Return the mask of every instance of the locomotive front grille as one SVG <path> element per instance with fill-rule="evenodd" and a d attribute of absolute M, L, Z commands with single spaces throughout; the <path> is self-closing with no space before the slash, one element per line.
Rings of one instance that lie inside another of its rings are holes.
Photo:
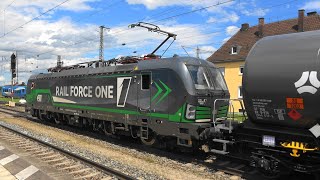
<path fill-rule="evenodd" d="M 217 112 L 216 117 L 216 118 L 220 118 L 227 117 L 228 113 L 229 106 L 227 105 L 223 106 L 220 106 Z"/>
<path fill-rule="evenodd" d="M 199 122 L 201 121 L 197 121 L 198 120 L 203 120 L 210 121 L 212 116 L 212 111 L 210 107 L 198 106 L 196 107 L 196 121 L 198 122 Z"/>

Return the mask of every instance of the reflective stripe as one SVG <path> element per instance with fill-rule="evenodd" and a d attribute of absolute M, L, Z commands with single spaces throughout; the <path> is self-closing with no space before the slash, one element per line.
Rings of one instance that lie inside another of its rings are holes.
<path fill-rule="evenodd" d="M 198 119 L 196 120 L 194 121 L 196 122 L 211 122 L 211 119 Z"/>

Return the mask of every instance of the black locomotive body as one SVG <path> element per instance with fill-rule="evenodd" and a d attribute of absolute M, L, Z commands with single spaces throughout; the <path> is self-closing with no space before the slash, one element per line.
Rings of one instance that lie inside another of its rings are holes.
<path fill-rule="evenodd" d="M 229 98 L 229 94 L 224 80 L 219 70 L 210 62 L 194 58 L 175 57 L 166 59 L 142 60 L 136 63 L 110 65 L 103 67 L 91 68 L 93 67 L 75 68 L 54 73 L 40 74 L 29 78 L 27 90 L 27 108 L 32 114 L 40 119 L 49 119 L 59 123 L 63 123 L 83 127 L 89 127 L 107 134 L 126 135 L 141 139 L 144 144 L 151 145 L 158 141 L 164 143 L 181 147 L 196 147 L 200 145 L 199 136 L 203 130 L 212 126 L 213 101 L 218 98 Z M 219 107 L 224 108 L 227 103 L 219 103 Z M 228 111 L 219 111 L 220 115 Z"/>

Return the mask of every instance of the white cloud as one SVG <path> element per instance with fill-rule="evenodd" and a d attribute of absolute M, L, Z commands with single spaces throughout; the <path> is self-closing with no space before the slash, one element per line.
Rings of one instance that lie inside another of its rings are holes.
<path fill-rule="evenodd" d="M 259 16 L 261 17 L 266 15 L 269 11 L 269 9 L 256 8 L 254 9 L 248 10 L 246 9 L 241 11 L 244 15 L 249 16 Z"/>
<path fill-rule="evenodd" d="M 116 46 L 120 48 L 124 48 L 139 49 L 140 53 L 146 47 L 156 48 L 158 44 L 166 38 L 166 35 L 161 35 L 156 33 L 148 32 L 147 29 L 137 27 L 120 35 L 115 32 L 120 32 L 128 29 L 123 27 L 117 27 L 119 28 L 114 28 L 110 30 L 111 37 L 114 39 L 114 42 L 107 41 L 106 48 L 112 47 Z M 213 33 L 209 36 L 202 30 L 200 26 L 195 26 L 192 24 L 178 24 L 171 23 L 164 25 L 160 26 L 161 29 L 170 32 L 177 34 L 176 40 L 173 45 L 178 47 L 185 46 L 190 46 L 196 44 L 202 44 L 209 43 L 211 39 L 219 33 Z M 170 39 L 160 50 L 168 46 L 172 39 Z M 124 47 L 120 45 L 124 43 L 126 44 Z M 149 51 L 145 51 L 142 53 L 150 53 Z"/>
<path fill-rule="evenodd" d="M 187 51 L 189 56 L 193 57 L 197 57 L 197 48 L 199 48 L 199 57 L 202 59 L 206 59 L 212 55 L 217 49 L 215 47 L 211 46 L 197 46 L 199 47 L 189 48 L 190 50 Z"/>
<path fill-rule="evenodd" d="M 0 76 L 0 82 L 3 81 L 5 81 L 5 77 L 4 76 Z"/>
<path fill-rule="evenodd" d="M 233 34 L 237 33 L 240 28 L 236 26 L 228 26 L 226 29 L 226 34 L 230 36 L 235 35 Z"/>
<path fill-rule="evenodd" d="M 212 55 L 217 49 L 215 47 L 211 46 L 200 46 L 200 54 L 202 59 L 206 59 Z"/>
<path fill-rule="evenodd" d="M 26 0 L 20 1 L 22 0 L 18 0 L 14 1 L 11 5 L 12 0 L 1 0 L 0 7 L 0 9 L 17 9 L 21 12 L 31 12 L 35 13 L 36 11 L 35 10 L 40 11 L 37 13 L 46 11 L 54 7 L 63 2 L 65 1 L 63 0 L 56 1 L 48 0 Z M 62 9 L 72 11 L 81 11 L 90 10 L 93 8 L 88 5 L 88 2 L 92 2 L 99 1 L 101 0 L 72 0 L 65 3 L 58 7 L 58 9 Z M 7 6 L 11 3 L 10 7 Z"/>
<path fill-rule="evenodd" d="M 301 8 L 300 9 L 310 10 L 311 9 L 320 9 L 320 1 L 310 1 L 312 2 L 308 2 Z"/>
<path fill-rule="evenodd" d="M 141 4 L 145 6 L 149 9 L 155 9 L 161 7 L 178 5 L 179 6 L 184 6 L 201 7 L 205 7 L 221 3 L 221 1 L 217 0 L 203 0 L 199 1 L 199 0 L 194 1 L 186 0 L 185 1 L 179 0 L 127 0 L 128 4 L 136 5 L 137 4 Z M 219 7 L 231 6 L 234 3 L 232 2 L 224 4 L 220 4 Z M 212 9 L 216 9 L 218 6 L 217 7 L 213 7 L 206 10 L 211 11 Z"/>
<path fill-rule="evenodd" d="M 77 24 L 72 19 L 65 17 L 58 19 L 53 19 L 56 12 L 52 12 L 47 17 L 36 20 L 12 32 L 1 38 L 0 49 L 0 55 L 9 58 L 12 52 L 18 51 L 19 65 L 19 82 L 24 81 L 25 83 L 31 74 L 55 66 L 57 55 L 61 55 L 65 65 L 75 64 L 81 62 L 97 59 L 99 43 L 98 25 L 94 24 Z M 111 29 L 105 36 L 105 56 L 108 57 L 117 53 L 130 55 L 129 51 L 132 52 L 137 50 L 137 55 L 149 53 L 151 48 L 156 48 L 159 43 L 167 37 L 165 36 L 150 32 L 142 28 L 137 28 L 128 30 L 127 25 L 120 25 Z M 38 1 L 30 0 L 24 1 L 15 1 L 13 5 L 6 10 L 6 33 L 7 33 L 24 23 L 29 21 L 43 11 L 63 1 L 58 2 L 46 0 Z M 190 46 L 197 44 L 205 44 L 212 43 L 212 39 L 220 33 L 214 33 L 208 34 L 205 28 L 196 24 L 179 24 L 174 21 L 166 21 L 160 28 L 166 31 L 172 32 L 178 34 L 177 39 L 172 46 L 179 47 L 181 51 L 181 45 Z M 63 8 L 75 11 L 92 9 L 86 3 L 96 0 L 73 0 L 69 5 L 65 4 Z M 0 69 L 0 76 L 5 78 L 10 75 L 9 68 L 9 63 L 3 63 L 0 60 L 0 67 L 4 67 L 5 71 Z M 7 5 L 12 1 L 6 0 L 0 1 L 0 9 Z M 3 36 L 3 19 L 0 17 L 0 36 Z M 162 54 L 163 50 L 170 44 L 169 40 L 157 53 Z M 216 51 L 211 47 L 202 47 L 208 51 Z M 202 57 L 205 58 L 210 53 L 203 53 Z M 208 4 L 214 4 L 214 2 L 208 1 L 204 2 Z M 201 6 L 198 1 L 194 6 Z M 85 56 L 94 58 L 80 58 Z M 123 47 L 121 43 L 127 43 Z M 127 52 L 118 51 L 123 49 Z"/>
<path fill-rule="evenodd" d="M 222 42 L 222 44 L 226 43 L 231 37 L 231 36 L 224 38 Z"/>
<path fill-rule="evenodd" d="M 236 23 L 240 18 L 235 12 L 231 12 L 229 13 L 223 13 L 223 17 L 210 17 L 207 21 L 207 23 L 224 23 L 229 22 Z"/>

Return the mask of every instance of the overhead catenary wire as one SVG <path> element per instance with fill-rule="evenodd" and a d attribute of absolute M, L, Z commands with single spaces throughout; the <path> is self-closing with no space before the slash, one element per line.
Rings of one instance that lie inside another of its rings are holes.
<path fill-rule="evenodd" d="M 66 0 L 61 3 L 53 7 L 42 13 L 36 17 L 35 17 L 19 26 L 5 33 L 3 34 L 5 35 L 0 36 L 0 38 L 2 38 L 11 33 L 15 31 L 20 28 L 21 28 L 26 25 L 37 19 L 41 17 L 49 12 L 50 12 L 64 4 L 69 1 L 71 0 Z"/>
<path fill-rule="evenodd" d="M 11 3 L 8 4 L 4 9 L 4 10 L 11 6 L 16 0 L 12 0 Z"/>
<path fill-rule="evenodd" d="M 155 23 L 157 22 L 166 20 L 182 16 L 186 15 L 200 11 L 211 8 L 225 4 L 235 1 L 236 0 L 229 0 L 227 1 L 221 2 L 221 3 L 219 2 L 216 4 L 208 6 L 201 8 L 196 9 L 191 11 L 186 12 L 172 16 L 164 18 L 159 20 L 153 21 L 150 23 Z"/>
<path fill-rule="evenodd" d="M 282 3 L 274 5 L 268 6 L 264 8 L 261 9 L 268 9 L 281 6 L 289 4 L 298 0 L 292 0 L 290 1 L 289 1 Z M 179 38 L 178 40 L 184 39 L 187 38 L 194 37 L 192 36 L 188 37 Z M 175 16 L 168 17 L 168 18 L 172 18 L 177 17 L 177 15 Z M 161 20 L 161 21 L 164 20 L 168 19 L 166 18 L 162 19 Z M 204 35 L 200 35 L 203 36 L 207 36 L 206 34 L 202 34 Z M 217 44 L 222 44 L 220 43 L 214 43 Z M 184 15 L 184 13 L 180 14 L 183 15 Z M 178 31 L 174 31 L 175 33 Z M 152 21 L 155 22 L 157 21 Z M 202 9 L 201 7 L 200 9 Z"/>
<path fill-rule="evenodd" d="M 86 39 L 86 41 L 80 41 L 75 43 L 70 46 L 72 46 L 88 42 L 89 39 Z M 128 31 L 128 29 L 123 29 L 125 30 L 116 31 L 118 32 L 111 34 L 113 33 L 109 33 L 110 35 L 114 35 L 118 34 L 122 32 Z M 44 53 L 40 53 L 37 55 L 41 55 L 51 53 L 55 51 L 56 50 L 49 50 L 51 51 L 42 52 Z M 93 40 L 91 41 L 97 40 L 100 38 L 95 38 L 90 40 Z M 225 4 L 223 3 L 218 3 L 216 4 L 214 5 L 216 6 L 220 4 Z M 166 10 L 162 12 L 167 12 L 167 10 Z M 209 8 L 211 7 L 207 7 L 205 8 Z M 196 11 L 192 10 L 195 12 L 198 12 Z M 195 0 L 191 0 L 193 1 Z M 203 8 L 202 9 L 203 11 Z M 199 9 L 198 10 L 199 12 Z"/>
<path fill-rule="evenodd" d="M 164 21 L 164 19 L 173 18 L 181 16 L 187 13 L 182 13 L 177 15 L 176 15 L 160 19 L 161 20 L 156 20 L 159 21 Z M 294 1 L 289 1 L 285 3 L 282 3 L 277 5 L 273 5 L 272 7 L 275 7 L 290 3 L 291 2 L 298 1 L 296 0 L 292 0 Z M 77 42 L 72 45 L 71 46 L 87 42 L 89 41 L 87 40 L 83 42 Z M 39 53 L 42 54 L 46 54 L 54 51 L 56 50 L 51 50 L 53 51 L 49 51 L 44 53 Z M 116 33 L 114 34 L 112 35 L 114 35 L 118 34 Z M 164 12 L 164 14 L 168 14 L 166 13 Z M 268 7 L 269 9 L 271 6 Z M 128 29 L 124 30 L 127 31 L 127 30 Z M 98 40 L 98 38 L 95 39 Z M 167 9 L 166 11 L 168 11 Z M 189 14 L 188 12 L 187 14 Z M 95 40 L 94 38 L 93 40 Z M 128 44 L 127 42 L 126 44 Z M 170 13 L 170 10 L 169 11 Z"/>
<path fill-rule="evenodd" d="M 191 11 L 186 11 L 188 12 L 181 13 L 177 15 L 172 16 L 164 18 L 160 20 L 155 21 L 157 22 L 164 21 L 168 19 L 175 18 L 173 17 L 178 17 L 193 13 L 207 9 L 214 7 L 215 7 L 231 2 L 236 0 L 227 0 L 229 1 L 220 2 L 210 6 L 208 6 L 201 8 L 196 9 Z M 73 44 L 72 46 L 74 45 L 83 44 L 81 43 L 86 43 L 89 41 L 87 40 L 85 41 L 80 41 Z M 129 29 L 124 29 L 126 30 L 121 30 L 117 32 L 112 34 L 111 32 L 110 35 L 114 35 L 121 32 L 126 31 Z M 46 54 L 54 51 L 56 50 L 51 50 L 53 51 L 49 51 L 42 53 L 39 54 L 41 55 Z M 91 40 L 97 40 L 100 38 L 94 38 Z M 153 23 L 152 21 L 151 23 Z"/>
<path fill-rule="evenodd" d="M 113 3 L 111 3 L 97 11 L 90 14 L 84 17 L 79 18 L 73 22 L 79 22 L 83 20 L 83 19 L 87 19 L 87 18 L 97 14 L 103 11 L 106 11 L 107 9 L 117 5 L 125 0 L 119 0 Z M 89 40 L 91 41 L 92 39 L 81 37 L 82 38 L 88 41 Z M 43 54 L 47 54 L 47 53 L 55 51 L 53 50 L 51 51 L 49 51 L 46 53 L 40 53 L 41 55 Z M 65 27 L 61 27 L 61 28 L 56 31 L 58 31 L 63 29 Z M 35 19 L 39 18 L 37 17 L 33 18 Z M 65 3 L 64 1 L 63 3 Z M 38 53 L 37 55 L 39 55 Z"/>

